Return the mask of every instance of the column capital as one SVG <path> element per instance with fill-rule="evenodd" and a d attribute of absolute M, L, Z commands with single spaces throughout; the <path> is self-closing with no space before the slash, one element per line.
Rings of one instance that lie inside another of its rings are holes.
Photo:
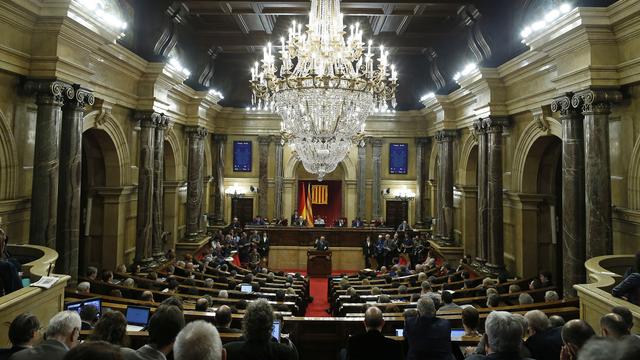
<path fill-rule="evenodd" d="M 509 117 L 488 117 L 481 120 L 483 129 L 488 132 L 502 132 L 503 128 L 507 127 L 509 124 Z"/>
<path fill-rule="evenodd" d="M 374 148 L 378 147 L 382 147 L 383 143 L 383 139 L 381 138 L 374 137 L 370 137 L 368 138 Z"/>
<path fill-rule="evenodd" d="M 65 101 L 65 106 L 69 106 L 83 109 L 87 105 L 92 105 L 95 103 L 95 99 L 94 95 L 92 91 L 81 87 L 80 85 L 74 84 L 73 89 L 74 93 L 71 99 Z"/>
<path fill-rule="evenodd" d="M 571 100 L 571 105 L 575 108 L 581 108 L 583 114 L 609 114 L 610 112 L 611 104 L 621 102 L 623 97 L 621 92 L 616 89 L 585 89 L 574 94 Z"/>
<path fill-rule="evenodd" d="M 157 128 L 163 130 L 167 129 L 170 126 L 171 122 L 171 118 L 163 114 L 160 114 L 160 116 L 157 120 L 156 125 Z"/>
<path fill-rule="evenodd" d="M 261 145 L 269 145 L 273 139 L 273 136 L 269 135 L 260 135 L 262 136 L 258 136 L 258 143 Z"/>
<path fill-rule="evenodd" d="M 155 128 L 157 124 L 160 120 L 163 115 L 153 110 L 140 110 L 135 112 L 134 116 L 134 120 L 138 121 L 141 127 Z"/>
<path fill-rule="evenodd" d="M 205 128 L 200 126 L 187 126 L 186 128 L 185 126 L 185 131 L 188 135 L 190 139 L 202 139 L 207 136 L 208 132 L 209 131 Z"/>
<path fill-rule="evenodd" d="M 415 141 L 416 145 L 420 146 L 424 146 L 428 145 L 431 141 L 432 140 L 428 137 L 417 137 L 419 138 L 415 138 Z"/>
<path fill-rule="evenodd" d="M 212 137 L 214 143 L 225 143 L 227 139 L 227 135 L 223 134 L 213 134 Z"/>
<path fill-rule="evenodd" d="M 26 95 L 36 95 L 38 104 L 49 104 L 61 106 L 65 100 L 74 98 L 75 94 L 75 90 L 73 86 L 65 82 L 54 79 L 27 79 L 21 86 L 22 92 Z"/>
<path fill-rule="evenodd" d="M 436 132 L 435 137 L 436 141 L 441 142 L 449 142 L 453 140 L 454 138 L 458 136 L 458 131 L 454 129 L 447 129 L 443 130 L 440 130 Z"/>

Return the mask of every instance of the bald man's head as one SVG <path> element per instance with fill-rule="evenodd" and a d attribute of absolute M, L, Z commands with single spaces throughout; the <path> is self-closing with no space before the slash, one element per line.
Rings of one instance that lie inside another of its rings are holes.
<path fill-rule="evenodd" d="M 371 330 L 375 329 L 376 330 L 381 331 L 384 325 L 384 321 L 382 311 L 378 307 L 372 306 L 366 310 L 365 315 L 365 326 L 367 330 Z"/>
<path fill-rule="evenodd" d="M 572 344 L 578 349 L 582 348 L 582 346 L 592 337 L 596 335 L 593 329 L 586 321 L 579 319 L 575 319 L 569 321 L 563 325 L 561 332 L 562 339 L 565 344 Z"/>

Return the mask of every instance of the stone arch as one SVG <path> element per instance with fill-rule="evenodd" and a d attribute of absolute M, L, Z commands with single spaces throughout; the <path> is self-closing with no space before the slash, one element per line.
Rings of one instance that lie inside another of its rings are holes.
<path fill-rule="evenodd" d="M 462 140 L 462 144 L 460 152 L 460 165 L 459 170 L 461 185 L 477 185 L 477 172 L 476 174 L 478 156 L 477 149 L 477 145 L 478 143 L 476 137 L 470 133 Z"/>
<path fill-rule="evenodd" d="M 126 136 L 124 131 L 118 122 L 109 111 L 96 110 L 91 112 L 84 117 L 83 126 L 83 133 L 91 129 L 96 129 L 101 130 L 107 135 L 101 143 L 103 150 L 107 177 L 106 182 L 108 186 L 117 186 L 121 187 L 126 185 L 129 179 L 130 161 L 130 152 Z M 110 140 L 106 142 L 106 137 Z"/>
<path fill-rule="evenodd" d="M 18 172 L 18 162 L 15 139 L 4 114 L 0 110 L 0 200 L 8 199 L 12 199 L 17 196 Z"/>
<path fill-rule="evenodd" d="M 165 131 L 165 159 L 170 158 L 173 162 L 172 164 L 165 160 L 165 180 L 176 181 L 182 178 L 183 170 L 183 159 L 181 143 L 178 138 L 174 127 L 172 126 Z"/>
<path fill-rule="evenodd" d="M 525 174 L 527 170 L 526 164 L 529 153 L 533 145 L 539 138 L 547 136 L 554 136 L 562 140 L 562 130 L 560 122 L 551 117 L 545 117 L 544 121 L 549 125 L 544 127 L 540 125 L 541 123 L 535 120 L 530 122 L 525 128 L 516 146 L 512 165 L 513 187 L 513 192 L 526 192 L 527 185 L 524 183 L 526 179 Z"/>

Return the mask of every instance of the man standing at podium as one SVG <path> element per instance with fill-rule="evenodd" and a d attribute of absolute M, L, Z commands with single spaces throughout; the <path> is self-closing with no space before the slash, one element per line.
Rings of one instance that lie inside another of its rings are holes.
<path fill-rule="evenodd" d="M 316 239 L 314 246 L 315 249 L 319 251 L 328 251 L 329 249 L 329 245 L 324 236 L 322 236 L 318 239 Z"/>

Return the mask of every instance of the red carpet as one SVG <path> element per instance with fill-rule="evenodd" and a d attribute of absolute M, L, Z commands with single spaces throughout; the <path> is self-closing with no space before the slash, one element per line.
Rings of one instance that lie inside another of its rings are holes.
<path fill-rule="evenodd" d="M 328 279 L 326 278 L 313 277 L 309 279 L 309 289 L 310 295 L 314 298 L 313 302 L 308 305 L 305 316 L 312 317 L 327 317 L 330 315 L 325 311 L 329 306 L 327 294 Z"/>

